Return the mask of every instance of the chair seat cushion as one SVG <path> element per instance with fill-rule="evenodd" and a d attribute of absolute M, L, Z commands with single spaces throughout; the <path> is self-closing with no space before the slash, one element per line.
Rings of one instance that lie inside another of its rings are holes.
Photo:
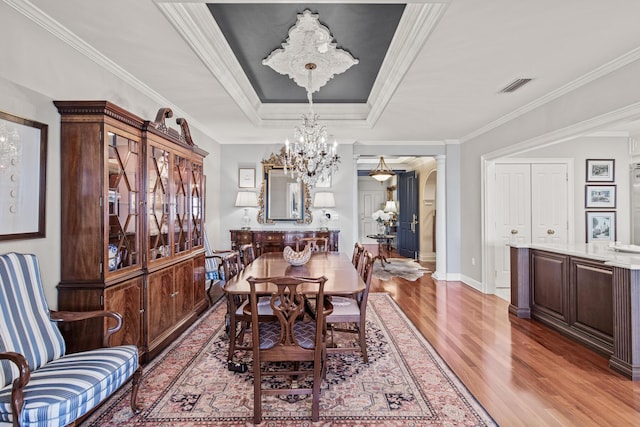
<path fill-rule="evenodd" d="M 109 348 L 104 348 L 66 355 L 47 364 L 31 373 L 31 378 L 24 390 L 24 404 L 22 425 L 55 427 L 67 425 L 96 406 L 115 391 L 131 377 L 138 367 L 138 350 L 136 346 L 128 345 Z M 12 422 L 13 418 L 11 407 L 11 384 L 0 389 L 0 422 Z"/>
<path fill-rule="evenodd" d="M 263 350 L 274 347 L 279 342 L 280 334 L 280 322 L 261 322 L 259 325 L 259 348 Z M 294 323 L 294 337 L 302 348 L 309 349 L 313 349 L 315 346 L 315 335 L 316 331 L 315 322 L 308 322 L 298 322 Z"/>
<path fill-rule="evenodd" d="M 326 323 L 338 323 L 349 320 L 340 320 L 346 317 L 352 317 L 360 315 L 360 309 L 358 304 L 356 300 L 352 298 L 342 297 L 333 297 L 331 301 L 333 306 L 333 312 L 326 317 Z"/>

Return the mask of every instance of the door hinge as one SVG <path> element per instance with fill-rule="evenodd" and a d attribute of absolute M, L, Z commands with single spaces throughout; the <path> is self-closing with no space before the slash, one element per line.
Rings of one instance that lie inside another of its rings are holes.
<path fill-rule="evenodd" d="M 100 142 L 103 142 L 103 132 L 101 131 L 99 131 L 99 138 Z"/>
<path fill-rule="evenodd" d="M 101 275 L 103 272 L 103 263 L 102 260 L 99 264 L 99 271 Z"/>
<path fill-rule="evenodd" d="M 100 297 L 100 306 L 103 310 L 104 308 L 104 297 L 102 294 Z"/>

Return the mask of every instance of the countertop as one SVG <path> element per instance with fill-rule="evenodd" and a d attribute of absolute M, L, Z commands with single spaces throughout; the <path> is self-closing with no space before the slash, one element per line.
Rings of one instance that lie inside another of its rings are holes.
<path fill-rule="evenodd" d="M 605 265 L 635 270 L 640 270 L 640 253 L 632 253 L 616 251 L 613 247 L 610 247 L 610 242 L 599 242 L 595 243 L 584 243 L 564 244 L 542 243 L 516 243 L 508 244 L 508 246 L 516 248 L 527 248 L 547 251 L 562 254 L 600 261 L 604 261 Z M 620 248 L 625 248 L 630 245 L 621 245 Z"/>

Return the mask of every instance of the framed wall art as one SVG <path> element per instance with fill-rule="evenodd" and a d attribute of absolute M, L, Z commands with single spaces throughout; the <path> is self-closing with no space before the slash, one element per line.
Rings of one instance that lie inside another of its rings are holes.
<path fill-rule="evenodd" d="M 614 182 L 615 174 L 615 159 L 586 159 L 586 182 Z"/>
<path fill-rule="evenodd" d="M 239 168 L 239 175 L 238 184 L 239 188 L 255 188 L 255 168 Z"/>
<path fill-rule="evenodd" d="M 0 240 L 13 240 L 45 237 L 46 174 L 46 162 L 48 125 L 16 116 L 0 111 Z"/>
<path fill-rule="evenodd" d="M 586 211 L 586 243 L 601 241 L 609 241 L 614 242 L 616 239 L 616 211 Z"/>
<path fill-rule="evenodd" d="M 585 185 L 585 208 L 616 208 L 616 185 Z"/>

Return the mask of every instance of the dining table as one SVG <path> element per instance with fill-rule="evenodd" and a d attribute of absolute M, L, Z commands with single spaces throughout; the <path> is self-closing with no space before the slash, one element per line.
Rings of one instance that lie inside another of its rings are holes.
<path fill-rule="evenodd" d="M 256 278 L 275 277 L 284 276 L 314 278 L 325 276 L 327 280 L 324 287 L 324 295 L 337 296 L 344 296 L 353 295 L 365 290 L 365 284 L 349 258 L 344 254 L 337 252 L 316 252 L 312 254 L 309 261 L 301 266 L 293 266 L 285 260 L 282 252 L 269 252 L 261 255 L 248 265 L 235 276 L 225 283 L 223 290 L 227 295 L 250 295 L 250 286 L 246 279 L 252 276 Z M 276 286 L 266 284 L 256 287 L 256 292 L 269 294 Z M 317 293 L 317 286 L 301 286 L 301 293 Z"/>

